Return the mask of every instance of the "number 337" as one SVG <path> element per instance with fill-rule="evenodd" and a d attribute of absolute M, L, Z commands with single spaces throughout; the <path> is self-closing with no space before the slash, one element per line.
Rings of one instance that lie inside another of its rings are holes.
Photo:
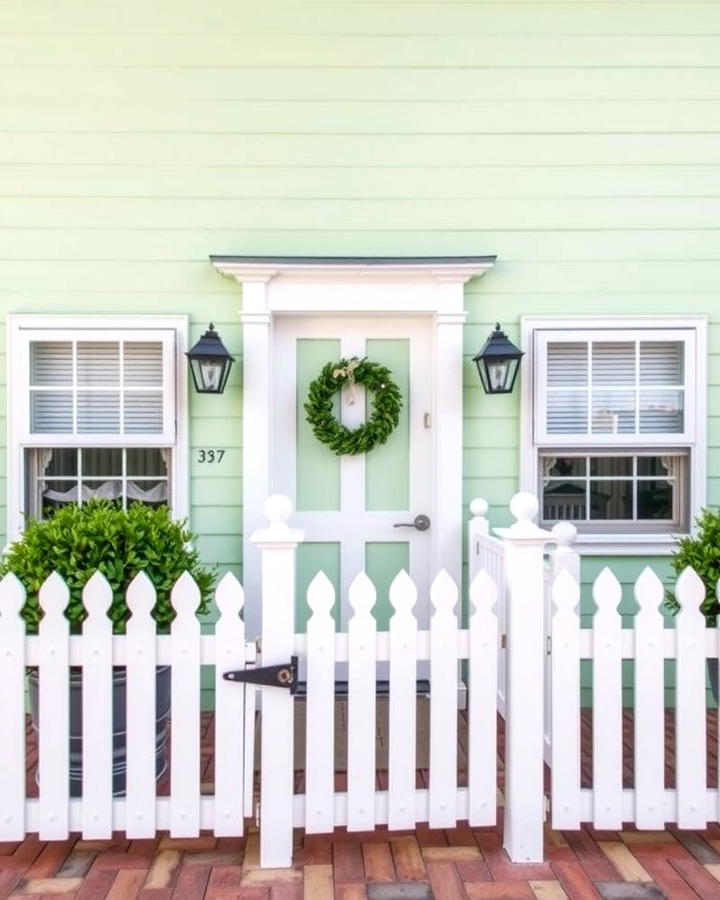
<path fill-rule="evenodd" d="M 225 449 L 199 449 L 198 451 L 197 462 L 201 464 L 209 463 L 209 464 L 221 462 L 226 452 Z"/>

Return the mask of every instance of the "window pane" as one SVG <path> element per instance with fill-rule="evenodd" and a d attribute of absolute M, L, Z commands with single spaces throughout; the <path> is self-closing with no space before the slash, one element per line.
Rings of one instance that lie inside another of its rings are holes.
<path fill-rule="evenodd" d="M 632 499 L 633 483 L 630 479 L 626 481 L 591 481 L 590 490 L 590 520 L 622 519 L 631 520 L 633 516 L 633 508 Z"/>
<path fill-rule="evenodd" d="M 30 384 L 42 386 L 68 386 L 73 384 L 73 351 L 71 342 L 49 342 L 33 341 L 30 347 Z"/>
<path fill-rule="evenodd" d="M 543 518 L 550 520 L 574 520 L 586 518 L 586 487 L 584 481 L 556 480 L 550 480 L 543 490 Z"/>
<path fill-rule="evenodd" d="M 630 342 L 592 342 L 592 375 L 593 385 L 634 385 L 636 381 L 635 360 L 635 344 Z"/>
<path fill-rule="evenodd" d="M 593 391 L 592 424 L 592 434 L 612 434 L 635 433 L 635 391 Z"/>
<path fill-rule="evenodd" d="M 658 481 L 638 481 L 638 519 L 656 519 L 673 520 L 673 484 L 666 481 L 656 480 Z"/>
<path fill-rule="evenodd" d="M 682 433 L 684 429 L 684 391 L 640 390 L 640 433 Z"/>
<path fill-rule="evenodd" d="M 49 451 L 50 455 L 45 471 L 46 476 L 77 476 L 78 453 L 76 448 L 56 448 Z M 37 451 L 38 455 L 47 451 Z"/>
<path fill-rule="evenodd" d="M 124 385 L 145 386 L 161 386 L 163 374 L 162 363 L 162 342 L 125 342 L 124 347 Z"/>
<path fill-rule="evenodd" d="M 550 477 L 557 476 L 568 478 L 583 476 L 586 474 L 586 461 L 584 457 L 561 457 L 555 458 L 549 457 L 545 457 L 545 462 L 552 463 L 546 471 L 545 474 Z"/>
<path fill-rule="evenodd" d="M 120 369 L 119 346 L 117 342 L 81 342 L 77 343 L 77 369 L 78 385 L 83 386 L 119 386 Z"/>
<path fill-rule="evenodd" d="M 561 386 L 568 385 L 577 386 L 588 385 L 588 345 L 584 342 L 553 342 L 548 344 L 547 353 L 547 385 L 552 386 Z"/>
<path fill-rule="evenodd" d="M 90 448 L 82 450 L 82 469 L 83 477 L 98 476 L 105 477 L 122 475 L 122 450 L 117 448 L 108 449 L 104 448 Z"/>
<path fill-rule="evenodd" d="M 157 434 L 162 433 L 163 427 L 163 397 L 161 392 L 150 391 L 140 392 L 126 392 L 124 399 L 125 433 Z"/>
<path fill-rule="evenodd" d="M 547 398 L 547 431 L 551 434 L 569 433 L 574 434 L 586 434 L 588 425 L 587 392 L 583 391 L 562 390 L 548 393 Z"/>
<path fill-rule="evenodd" d="M 682 342 L 641 342 L 640 347 L 640 385 L 665 385 L 682 386 L 684 382 L 684 346 Z"/>
<path fill-rule="evenodd" d="M 78 391 L 77 404 L 77 423 L 78 433 L 84 434 L 91 433 L 116 434 L 120 432 L 120 413 L 119 396 L 117 392 L 94 391 Z"/>
<path fill-rule="evenodd" d="M 127 472 L 128 476 L 167 476 L 167 467 L 161 450 L 156 448 L 150 449 L 129 449 L 126 451 L 127 455 Z"/>
<path fill-rule="evenodd" d="M 59 391 L 40 391 L 31 391 L 30 429 L 32 433 L 73 433 L 73 401 L 71 392 Z"/>
<path fill-rule="evenodd" d="M 633 457 L 594 457 L 591 459 L 590 470 L 591 476 L 607 477 L 616 476 L 632 476 L 633 470 Z"/>
<path fill-rule="evenodd" d="M 673 464 L 677 462 L 682 458 L 677 456 L 664 457 L 656 456 L 642 456 L 638 458 L 638 476 L 655 476 L 666 477 L 671 473 L 663 462 L 663 458 L 671 469 Z"/>
<path fill-rule="evenodd" d="M 82 500 L 85 502 L 94 498 L 110 500 L 122 500 L 122 482 L 109 480 L 83 480 L 81 489 L 82 493 Z"/>
<path fill-rule="evenodd" d="M 77 482 L 73 480 L 53 480 L 41 481 L 41 488 L 42 495 L 41 504 L 41 509 L 36 514 L 42 516 L 47 509 L 56 509 L 71 502 L 77 502 Z"/>

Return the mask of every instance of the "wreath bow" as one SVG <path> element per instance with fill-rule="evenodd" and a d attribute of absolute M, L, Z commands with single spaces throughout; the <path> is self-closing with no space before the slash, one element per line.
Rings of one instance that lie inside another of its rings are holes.
<path fill-rule="evenodd" d="M 354 405 L 357 399 L 357 390 L 355 378 L 355 371 L 360 364 L 359 358 L 354 357 L 349 360 L 345 366 L 341 366 L 333 370 L 333 379 L 342 378 L 347 379 L 348 391 L 347 402 L 350 406 Z"/>

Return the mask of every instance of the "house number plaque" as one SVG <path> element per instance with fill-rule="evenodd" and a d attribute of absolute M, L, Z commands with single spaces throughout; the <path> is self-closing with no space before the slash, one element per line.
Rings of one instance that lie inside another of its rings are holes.
<path fill-rule="evenodd" d="M 214 449 L 200 448 L 197 452 L 197 462 L 201 464 L 210 464 L 219 463 L 222 461 L 226 451 L 225 449 Z"/>

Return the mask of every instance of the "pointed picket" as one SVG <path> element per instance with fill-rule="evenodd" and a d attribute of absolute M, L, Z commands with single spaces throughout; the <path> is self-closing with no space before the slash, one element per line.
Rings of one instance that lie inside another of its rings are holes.
<path fill-rule="evenodd" d="M 429 824 L 431 828 L 453 828 L 457 821 L 457 755 L 458 625 L 455 610 L 458 599 L 458 589 L 450 575 L 443 569 L 435 578 L 431 586 L 430 597 L 434 610 L 430 625 L 430 764 L 429 787 Z"/>
<path fill-rule="evenodd" d="M 334 731 L 335 707 L 334 689 L 335 679 L 335 621 L 331 614 L 335 601 L 335 589 L 323 571 L 319 572 L 310 583 L 307 593 L 307 601 L 312 614 L 307 624 L 306 781 L 305 827 L 307 833 L 331 832 L 334 827 Z"/>
<path fill-rule="evenodd" d="M 200 625 L 196 615 L 200 600 L 199 588 L 189 573 L 185 571 L 171 591 L 171 600 L 176 616 L 171 625 L 171 653 L 172 675 L 171 700 L 172 707 L 171 758 L 170 833 L 172 837 L 190 837 L 199 835 L 200 825 L 200 662 L 201 658 Z"/>
<path fill-rule="evenodd" d="M 69 598 L 69 591 L 64 581 L 57 573 L 52 573 L 40 588 L 39 601 L 44 614 L 39 626 L 39 715 L 40 719 L 38 761 L 39 803 L 39 836 L 41 840 L 66 839 L 69 832 L 69 623 L 64 614 Z"/>
<path fill-rule="evenodd" d="M 390 587 L 389 596 L 391 605 L 395 611 L 389 624 L 390 661 L 388 803 L 388 827 L 392 830 L 412 828 L 415 824 L 416 713 L 417 697 L 417 622 L 412 612 L 417 600 L 417 588 L 404 569 L 395 578 Z"/>
<path fill-rule="evenodd" d="M 496 706 L 497 684 L 498 623 L 496 612 L 497 587 L 491 576 L 483 568 L 475 577 L 470 585 L 469 654 L 468 711 L 468 768 L 469 822 L 471 826 L 487 826 L 496 824 L 497 788 L 497 717 Z"/>
<path fill-rule="evenodd" d="M 705 620 L 700 608 L 705 596 L 705 585 L 692 568 L 686 568 L 677 579 L 676 594 L 680 607 L 676 620 L 676 644 L 677 648 L 675 725 L 676 753 L 677 821 L 679 828 L 706 828 L 706 708 L 705 685 Z"/>
<path fill-rule="evenodd" d="M 82 764 L 82 833 L 84 839 L 96 839 L 111 838 L 113 829 L 112 804 L 113 747 L 112 624 L 107 614 L 112 601 L 112 589 L 103 575 L 97 571 L 83 589 L 83 603 L 88 615 L 82 627 L 82 736 L 83 755 Z"/>
<path fill-rule="evenodd" d="M 128 838 L 153 838 L 156 832 L 156 774 L 155 765 L 156 693 L 153 687 L 156 680 L 156 627 L 151 615 L 156 599 L 154 587 L 145 573 L 141 572 L 133 579 L 127 590 L 127 602 L 131 615 L 126 628 L 127 696 L 126 722 L 127 727 L 126 831 Z"/>
<path fill-rule="evenodd" d="M 349 588 L 349 602 L 354 614 L 348 624 L 348 782 L 347 786 L 348 804 L 348 831 L 372 830 L 375 826 L 376 700 L 376 645 L 377 641 L 376 622 L 371 613 L 376 601 L 376 589 L 364 571 L 356 576 Z"/>
<path fill-rule="evenodd" d="M 634 621 L 635 659 L 634 749 L 635 765 L 635 825 L 642 829 L 659 829 L 664 827 L 664 735 L 665 731 L 664 708 L 664 622 L 659 608 L 664 596 L 664 587 L 660 578 L 647 566 L 635 583 L 634 593 L 639 609 Z"/>
<path fill-rule="evenodd" d="M 551 622 L 552 712 L 551 726 L 552 782 L 552 828 L 557 829 L 579 829 L 581 820 L 580 792 L 581 784 L 580 681 L 580 626 L 578 606 L 580 597 L 579 584 L 569 571 L 561 571 L 552 587 L 552 599 L 555 609 Z"/>
<path fill-rule="evenodd" d="M 25 603 L 26 594 L 23 586 L 13 574 L 8 574 L 0 582 L 0 683 L 2 687 L 3 717 L 3 734 L 0 743 L 0 841 L 19 841 L 25 838 L 25 625 L 20 613 Z"/>
<path fill-rule="evenodd" d="M 597 609 L 593 623 L 593 778 L 594 800 L 593 821 L 595 828 L 615 830 L 622 828 L 622 646 L 621 621 L 618 609 L 622 597 L 621 587 L 616 577 L 608 568 L 604 568 L 593 584 L 593 596 Z"/>
<path fill-rule="evenodd" d="M 214 831 L 216 836 L 242 836 L 244 823 L 244 767 L 245 685 L 224 679 L 224 672 L 245 669 L 245 626 L 240 616 L 244 603 L 243 588 L 232 573 L 227 572 L 215 590 L 215 602 L 220 614 L 215 627 L 215 776 Z"/>

